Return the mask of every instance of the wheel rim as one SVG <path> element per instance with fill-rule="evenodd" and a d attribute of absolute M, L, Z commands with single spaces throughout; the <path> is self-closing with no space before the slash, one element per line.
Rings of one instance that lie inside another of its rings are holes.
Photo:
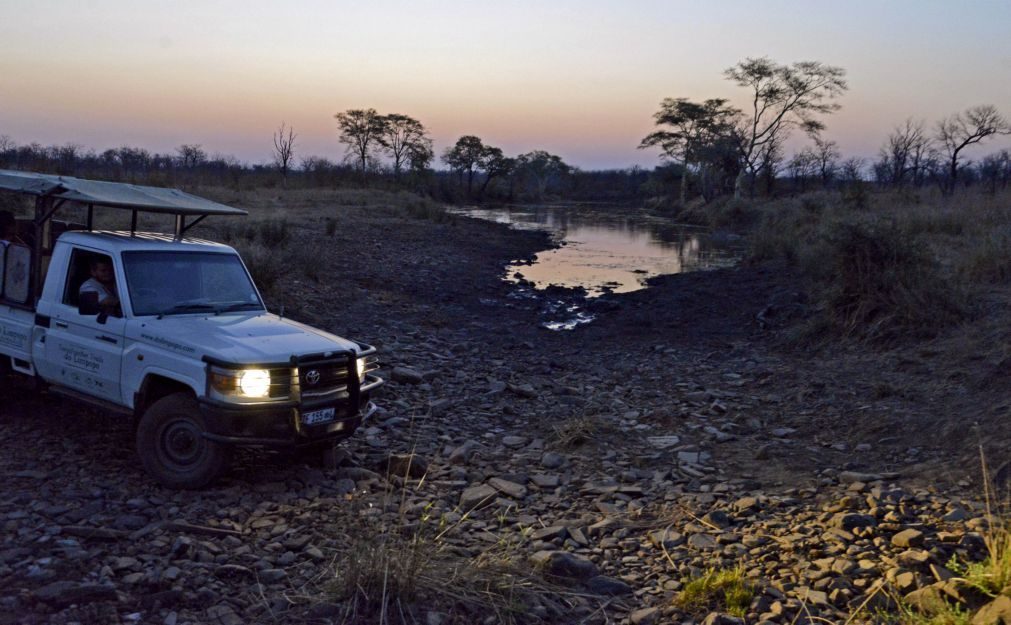
<path fill-rule="evenodd" d="M 165 424 L 160 433 L 158 449 L 166 463 L 178 467 L 188 467 L 198 462 L 204 451 L 204 441 L 201 430 L 196 424 L 187 419 L 177 419 Z"/>

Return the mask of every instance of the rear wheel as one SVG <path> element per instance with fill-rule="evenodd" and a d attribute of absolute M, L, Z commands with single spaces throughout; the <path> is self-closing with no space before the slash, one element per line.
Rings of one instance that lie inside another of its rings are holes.
<path fill-rule="evenodd" d="M 145 412 L 138 425 L 136 439 L 137 450 L 144 468 L 160 483 L 170 488 L 187 489 L 196 489 L 207 485 L 222 473 L 228 464 L 229 448 L 205 438 L 206 426 L 195 399 L 189 393 L 176 393 L 162 398 L 152 404 Z"/>

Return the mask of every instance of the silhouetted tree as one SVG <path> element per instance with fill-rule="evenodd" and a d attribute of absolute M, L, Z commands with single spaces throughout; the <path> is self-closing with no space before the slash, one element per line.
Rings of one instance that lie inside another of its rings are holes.
<path fill-rule="evenodd" d="M 726 99 L 709 99 L 702 103 L 696 103 L 683 98 L 665 98 L 661 104 L 661 108 L 654 116 L 657 126 L 670 128 L 656 131 L 646 136 L 639 145 L 640 149 L 651 147 L 660 147 L 665 156 L 682 165 L 680 200 L 682 204 L 686 204 L 688 173 L 690 165 L 701 160 L 705 148 L 720 138 L 732 133 L 734 118 L 740 114 L 740 110 L 727 106 Z"/>
<path fill-rule="evenodd" d="M 387 154 L 391 157 L 395 179 L 399 177 L 404 165 L 420 156 L 424 150 L 432 152 L 432 142 L 427 136 L 427 130 L 419 121 L 406 115 L 398 114 L 389 114 L 384 117 L 385 122 L 382 145 Z"/>
<path fill-rule="evenodd" d="M 836 142 L 823 140 L 819 137 L 815 137 L 815 148 L 813 152 L 818 172 L 821 182 L 823 188 L 828 188 L 836 172 L 838 160 L 841 155 Z"/>
<path fill-rule="evenodd" d="M 335 115 L 340 128 L 340 142 L 345 144 L 347 152 L 358 163 L 363 183 L 366 179 L 366 174 L 375 150 L 385 146 L 386 118 L 378 114 L 375 109 L 351 109 Z"/>
<path fill-rule="evenodd" d="M 1011 134 L 1011 126 L 993 105 L 983 105 L 970 108 L 963 112 L 952 115 L 940 121 L 937 126 L 937 140 L 941 145 L 948 164 L 947 178 L 943 188 L 948 194 L 954 191 L 959 170 L 960 153 L 969 146 L 979 143 L 989 137 L 1000 134 Z"/>
<path fill-rule="evenodd" d="M 749 173 L 754 177 L 761 163 L 776 151 L 764 149 L 768 144 L 787 134 L 792 127 L 799 127 L 814 135 L 825 127 L 816 116 L 833 113 L 841 106 L 829 101 L 845 93 L 848 87 L 844 79 L 845 70 L 818 62 L 799 62 L 792 65 L 779 65 L 767 58 L 749 58 L 724 71 L 727 79 L 749 89 L 753 107 L 742 117 L 738 127 L 740 157 L 743 165 L 735 184 L 735 195 L 740 198 L 743 188 L 744 176 Z"/>
<path fill-rule="evenodd" d="M 472 135 L 461 136 L 452 148 L 447 149 L 441 158 L 450 168 L 458 173 L 462 181 L 463 174 L 467 173 L 467 196 L 471 197 L 472 191 L 474 174 L 480 167 L 482 159 L 485 155 L 486 147 L 480 138 Z"/>
<path fill-rule="evenodd" d="M 489 185 L 493 179 L 508 177 L 515 167 L 516 163 L 515 159 L 504 156 L 503 152 L 500 148 L 486 145 L 481 156 L 479 165 L 485 174 L 485 179 L 479 192 L 479 197 L 483 197 Z"/>
<path fill-rule="evenodd" d="M 194 169 L 205 162 L 208 159 L 206 153 L 199 144 L 183 144 L 176 149 L 178 156 L 179 166 L 184 169 Z"/>
<path fill-rule="evenodd" d="M 15 142 L 10 136 L 4 134 L 0 136 L 0 167 L 8 168 L 11 167 L 16 160 L 16 154 L 17 146 Z"/>
<path fill-rule="evenodd" d="M 520 155 L 516 158 L 516 164 L 517 172 L 523 177 L 533 182 L 534 186 L 536 199 L 542 199 L 550 182 L 559 180 L 573 169 L 563 161 L 559 156 L 551 154 L 543 150 L 535 150 L 528 153 Z"/>
<path fill-rule="evenodd" d="M 1006 188 L 1009 176 L 1011 176 L 1011 153 L 1007 149 L 1000 152 L 991 154 L 983 158 L 977 165 L 977 173 L 981 181 L 986 184 L 988 193 L 995 194 L 999 188 Z"/>
<path fill-rule="evenodd" d="M 930 139 L 925 132 L 923 122 L 916 122 L 908 118 L 904 124 L 896 127 L 887 139 L 879 154 L 879 160 L 875 164 L 875 175 L 880 182 L 900 187 L 908 181 L 916 185 L 921 184 L 933 150 Z"/>
<path fill-rule="evenodd" d="M 274 151 L 273 156 L 275 164 L 281 173 L 283 186 L 287 184 L 287 176 L 295 155 L 294 146 L 297 135 L 293 131 L 293 127 L 286 127 L 285 121 L 282 121 L 278 131 L 273 134 L 273 143 Z"/>
<path fill-rule="evenodd" d="M 796 190 L 802 191 L 806 190 L 807 185 L 807 181 L 814 177 L 818 169 L 818 158 L 814 151 L 810 148 L 805 148 L 794 155 L 787 165 Z"/>
<path fill-rule="evenodd" d="M 863 181 L 863 173 L 866 167 L 866 160 L 856 157 L 851 157 L 842 162 L 840 169 L 840 175 L 842 182 L 849 184 L 857 183 Z"/>

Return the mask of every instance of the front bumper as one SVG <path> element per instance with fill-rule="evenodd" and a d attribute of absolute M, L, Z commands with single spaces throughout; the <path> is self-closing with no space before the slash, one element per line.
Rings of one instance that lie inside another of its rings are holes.
<path fill-rule="evenodd" d="M 200 399 L 200 408 L 206 427 L 205 438 L 219 443 L 252 447 L 291 448 L 339 441 L 349 437 L 376 411 L 376 406 L 370 399 L 370 391 L 383 384 L 383 379 L 370 375 L 362 383 L 359 392 L 346 399 L 312 404 L 291 401 L 252 405 L 240 405 L 204 399 Z M 302 422 L 302 413 L 333 407 L 335 411 L 335 419 L 323 423 L 308 425 Z"/>

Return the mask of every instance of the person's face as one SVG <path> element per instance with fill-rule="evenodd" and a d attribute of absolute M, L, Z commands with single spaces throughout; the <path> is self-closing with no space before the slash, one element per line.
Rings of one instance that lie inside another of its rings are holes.
<path fill-rule="evenodd" d="M 104 262 L 99 262 L 92 267 L 91 272 L 92 277 L 101 283 L 106 284 L 112 283 L 114 278 L 113 270 L 111 264 Z"/>

